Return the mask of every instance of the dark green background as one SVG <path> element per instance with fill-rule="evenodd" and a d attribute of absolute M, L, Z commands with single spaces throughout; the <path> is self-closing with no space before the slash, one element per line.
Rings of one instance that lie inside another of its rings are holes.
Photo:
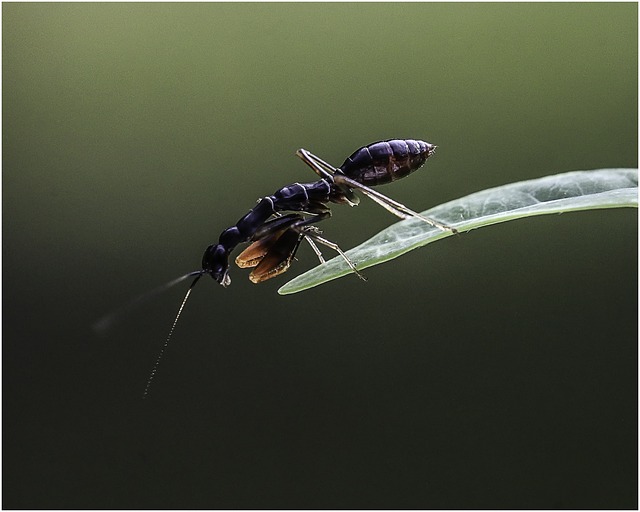
<path fill-rule="evenodd" d="M 424 138 L 440 147 L 424 170 L 382 191 L 418 210 L 492 186 L 577 169 L 637 166 L 637 4 L 7 4 L 3 6 L 3 368 L 4 396 L 3 504 L 5 508 L 363 508 L 637 508 L 637 212 L 631 209 L 577 213 L 524 220 L 462 234 L 367 271 L 368 284 L 350 276 L 298 295 L 280 297 L 275 290 L 289 278 L 316 264 L 314 255 L 304 245 L 290 274 L 256 287 L 239 268 L 232 269 L 233 286 L 224 290 L 208 279 L 193 292 L 147 401 L 140 400 L 145 381 L 186 287 L 178 287 L 136 311 L 103 339 L 91 333 L 91 322 L 136 294 L 199 266 L 202 250 L 252 206 L 257 198 L 293 181 L 312 181 L 315 175 L 293 156 L 303 146 L 336 165 L 360 145 L 386 138 Z M 322 224 L 326 236 L 349 249 L 396 220 L 364 199 L 359 208 L 334 207 L 334 218 Z"/>

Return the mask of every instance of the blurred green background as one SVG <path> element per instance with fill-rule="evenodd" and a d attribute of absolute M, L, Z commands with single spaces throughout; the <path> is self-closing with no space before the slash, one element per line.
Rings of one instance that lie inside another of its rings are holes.
<path fill-rule="evenodd" d="M 577 213 L 518 221 L 459 235 L 366 271 L 368 284 L 350 276 L 295 296 L 280 297 L 275 291 L 288 279 L 317 263 L 305 245 L 289 274 L 259 286 L 251 285 L 242 269 L 232 268 L 232 286 L 225 290 L 209 280 L 195 288 L 146 402 L 139 397 L 186 287 L 178 287 L 137 310 L 102 339 L 91 331 L 92 321 L 143 291 L 200 266 L 201 252 L 263 196 L 293 181 L 314 181 L 314 174 L 293 156 L 303 146 L 336 165 L 359 146 L 385 138 L 419 138 L 438 144 L 438 152 L 422 171 L 380 190 L 418 211 L 491 186 L 577 169 L 637 166 L 637 4 L 381 4 L 179 4 L 3 3 L 3 508 L 637 508 L 637 212 L 631 209 Z M 396 220 L 365 199 L 358 208 L 334 207 L 334 217 L 321 226 L 327 236 L 348 250 Z"/>

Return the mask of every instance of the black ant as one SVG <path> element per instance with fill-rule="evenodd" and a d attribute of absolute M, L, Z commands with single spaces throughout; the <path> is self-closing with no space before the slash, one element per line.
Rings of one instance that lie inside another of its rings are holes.
<path fill-rule="evenodd" d="M 302 240 L 309 242 L 322 264 L 324 260 L 317 244 L 324 245 L 338 252 L 356 275 L 366 281 L 354 264 L 338 245 L 322 237 L 315 224 L 331 216 L 328 203 L 344 204 L 355 206 L 360 202 L 354 191 L 360 191 L 393 214 L 403 219 L 417 218 L 436 228 L 456 232 L 454 228 L 423 216 L 371 188 L 400 179 L 419 169 L 434 152 L 437 146 L 418 140 L 392 139 L 373 143 L 358 149 L 337 169 L 305 149 L 299 149 L 296 153 L 321 179 L 311 183 L 295 183 L 281 188 L 272 195 L 263 197 L 254 207 L 235 224 L 222 232 L 217 244 L 212 244 L 205 250 L 202 260 L 202 269 L 187 274 L 141 297 L 136 302 L 191 277 L 195 277 L 185 295 L 163 347 L 150 374 L 144 394 L 146 396 L 162 356 L 192 289 L 202 276 L 207 274 L 225 288 L 230 284 L 229 269 L 229 254 L 241 243 L 252 242 L 236 259 L 237 266 L 254 268 L 248 278 L 254 283 L 260 283 L 287 271 Z M 99 331 L 109 326 L 116 315 L 112 315 L 95 324 Z"/>

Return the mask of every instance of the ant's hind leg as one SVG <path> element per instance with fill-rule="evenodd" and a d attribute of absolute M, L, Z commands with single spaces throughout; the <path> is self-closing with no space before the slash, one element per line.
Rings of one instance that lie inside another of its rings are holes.
<path fill-rule="evenodd" d="M 339 174 L 334 177 L 335 184 L 345 186 L 359 190 L 375 202 L 393 214 L 402 219 L 412 218 L 417 218 L 430 225 L 444 231 L 449 231 L 454 234 L 459 233 L 456 229 L 429 217 L 426 217 L 410 209 L 404 205 L 384 195 L 377 191 L 341 174 Z"/>
<path fill-rule="evenodd" d="M 337 169 L 315 155 L 305 149 L 302 148 L 296 151 L 296 155 L 305 163 L 317 174 L 322 178 L 331 180 L 333 175 L 337 172 Z"/>
<path fill-rule="evenodd" d="M 398 207 L 392 203 L 390 204 L 372 194 L 367 190 L 361 190 L 365 195 L 393 214 L 402 219 L 416 218 L 426 223 L 443 231 L 449 231 L 455 234 L 459 233 L 456 229 L 440 222 L 432 218 L 424 216 L 414 211 L 399 203 L 397 203 Z"/>

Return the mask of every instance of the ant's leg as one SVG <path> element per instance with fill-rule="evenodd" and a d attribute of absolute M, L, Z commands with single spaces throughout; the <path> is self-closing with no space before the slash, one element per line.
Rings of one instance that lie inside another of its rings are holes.
<path fill-rule="evenodd" d="M 305 209 L 305 213 L 308 213 L 316 215 L 322 215 L 322 218 L 315 218 L 313 222 L 318 222 L 322 220 L 331 215 L 331 211 L 324 203 L 318 202 L 310 202 Z M 310 237 L 305 235 L 304 238 L 311 247 L 314 252 L 318 258 L 321 264 L 326 262 L 320 250 Z M 310 226 L 306 229 L 312 230 L 318 229 Z M 319 233 L 321 231 L 316 231 Z"/>
<path fill-rule="evenodd" d="M 336 243 L 330 241 L 322 237 L 315 230 L 307 229 L 304 231 L 304 235 L 309 238 L 338 252 L 348 265 L 355 274 L 362 280 L 366 282 L 367 280 L 358 270 L 355 265 Z"/>
<path fill-rule="evenodd" d="M 337 172 L 340 172 L 339 169 L 333 166 L 322 159 L 316 155 L 306 150 L 302 149 L 300 151 L 304 152 L 309 158 L 328 171 L 333 174 Z"/>
<path fill-rule="evenodd" d="M 323 214 L 320 214 L 310 218 L 305 219 L 292 225 L 291 228 L 300 231 L 303 235 L 313 240 L 334 250 L 339 253 L 348 265 L 357 276 L 364 281 L 366 281 L 366 279 L 357 269 L 355 265 L 341 249 L 337 244 L 326 239 L 320 236 L 316 227 L 311 225 L 329 216 L 330 212 L 328 211 Z"/>
<path fill-rule="evenodd" d="M 395 215 L 404 219 L 414 217 L 419 219 L 439 229 L 457 234 L 457 229 L 430 218 L 424 216 L 410 209 L 404 205 L 356 181 L 341 174 L 336 174 L 333 179 L 337 185 L 341 185 L 360 190 L 371 199 Z"/>
<path fill-rule="evenodd" d="M 301 148 L 302 149 L 297 150 L 296 155 L 322 178 L 332 180 L 332 177 L 338 170 L 332 166 L 313 154 L 306 150 Z"/>
<path fill-rule="evenodd" d="M 318 247 L 309 236 L 305 235 L 304 238 L 309 244 L 315 253 L 319 260 L 321 264 L 327 263 Z"/>

